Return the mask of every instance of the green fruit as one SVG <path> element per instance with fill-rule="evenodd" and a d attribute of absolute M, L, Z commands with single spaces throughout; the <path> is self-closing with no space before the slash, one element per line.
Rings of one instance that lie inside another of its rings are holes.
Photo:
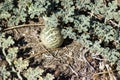
<path fill-rule="evenodd" d="M 61 34 L 60 29 L 55 27 L 46 27 L 41 31 L 40 36 L 41 40 L 44 46 L 46 46 L 48 48 L 56 48 L 61 46 L 64 40 L 62 35 Z"/>

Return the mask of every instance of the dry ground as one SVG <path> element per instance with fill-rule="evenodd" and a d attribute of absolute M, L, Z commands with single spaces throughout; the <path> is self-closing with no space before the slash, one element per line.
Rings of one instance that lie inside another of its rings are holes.
<path fill-rule="evenodd" d="M 51 50 L 44 47 L 41 42 L 39 36 L 41 29 L 41 27 L 37 26 L 29 26 L 31 27 L 26 27 L 15 29 L 11 29 L 13 30 L 6 31 L 7 34 L 13 36 L 13 37 L 15 41 L 15 46 L 19 47 L 18 57 L 24 57 L 22 58 L 27 59 L 30 61 L 30 65 L 29 66 L 33 67 L 37 67 L 38 66 L 45 70 L 46 70 L 46 74 L 48 72 L 54 75 L 57 78 L 54 80 L 110 80 L 110 75 L 107 74 L 110 73 L 105 71 L 107 70 L 100 70 L 99 67 L 100 67 L 99 63 L 102 63 L 98 60 L 92 58 L 91 55 L 94 53 L 89 53 L 89 50 L 81 46 L 81 44 L 76 41 L 70 39 L 66 39 L 61 47 L 57 49 L 51 49 Z M 32 24 L 33 22 L 31 21 L 30 23 Z M 105 65 L 107 63 L 105 62 L 104 62 Z M 38 23 L 42 23 L 44 22 L 40 22 Z M 112 76 L 114 77 L 114 73 Z M 111 80 L 113 80 L 112 78 Z"/>

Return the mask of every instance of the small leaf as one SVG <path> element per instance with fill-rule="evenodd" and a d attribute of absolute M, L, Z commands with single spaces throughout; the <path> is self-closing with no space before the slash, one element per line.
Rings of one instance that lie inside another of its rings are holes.
<path fill-rule="evenodd" d="M 38 68 L 33 69 L 35 68 L 31 68 L 27 69 L 28 70 L 24 73 L 24 77 L 28 78 L 26 79 L 29 80 L 37 80 L 39 78 L 41 80 L 42 80 L 41 76 L 44 71 L 45 70 L 40 69 L 42 68 L 36 67 Z"/>
<path fill-rule="evenodd" d="M 47 72 L 46 78 L 45 76 L 44 80 L 53 80 L 54 78 L 54 76 L 48 73 Z"/>
<path fill-rule="evenodd" d="M 10 48 L 8 49 L 8 53 L 6 57 L 11 63 L 16 57 L 18 55 L 16 54 L 18 51 L 18 47 L 13 47 L 15 48 Z"/>
<path fill-rule="evenodd" d="M 10 72 L 6 70 L 6 69 L 5 65 L 4 65 L 0 67 L 0 77 L 1 75 L 3 80 L 8 80 L 6 79 L 10 76 Z"/>
<path fill-rule="evenodd" d="M 20 58 L 16 60 L 15 59 L 14 64 L 16 68 L 16 70 L 20 71 L 24 71 L 22 70 L 27 69 L 28 64 L 29 66 L 29 61 L 28 60 L 24 60 L 21 58 Z"/>

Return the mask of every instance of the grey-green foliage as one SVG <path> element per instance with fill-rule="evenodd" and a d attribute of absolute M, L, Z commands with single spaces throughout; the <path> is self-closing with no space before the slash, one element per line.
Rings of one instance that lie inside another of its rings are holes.
<path fill-rule="evenodd" d="M 95 8 L 91 11 L 96 14 L 100 14 L 105 17 L 106 20 L 104 21 L 109 20 L 115 18 L 115 20 L 119 21 L 120 19 L 117 18 L 117 16 L 120 16 L 120 15 L 119 11 L 118 13 L 116 13 L 117 5 L 117 1 L 113 1 L 110 3 L 109 1 L 108 6 L 103 4 L 105 3 L 101 0 L 102 1 L 99 1 L 95 0 L 95 4 L 93 5 L 94 7 Z M 96 8 L 96 6 L 97 6 L 97 7 Z"/>
<path fill-rule="evenodd" d="M 20 0 L 16 1 L 18 4 L 13 3 L 13 0 L 5 0 L 5 1 L 0 3 L 0 19 L 7 19 L 8 26 L 13 25 L 18 25 L 18 23 L 27 21 L 27 18 L 33 19 L 36 16 L 40 17 L 44 17 L 46 26 L 60 26 L 62 29 L 62 31 L 61 31 L 64 38 L 70 37 L 69 38 L 79 41 L 82 45 L 83 45 L 86 47 L 91 49 L 91 51 L 97 51 L 107 58 L 109 62 L 114 63 L 115 63 L 119 66 L 120 66 L 119 62 L 120 56 L 120 33 L 119 29 L 120 25 L 120 10 L 117 5 L 117 0 L 109 1 L 106 3 L 105 4 L 104 0 L 28 0 Z M 112 25 L 108 22 L 111 20 L 116 23 L 112 23 Z M 118 67 L 117 68 L 119 71 L 120 69 L 119 67 Z"/>
<path fill-rule="evenodd" d="M 49 17 L 45 16 L 43 17 L 44 21 L 44 24 L 46 24 L 46 27 L 51 26 L 52 27 L 56 27 L 58 24 L 58 20 L 56 16 L 54 15 L 53 15 Z"/>
<path fill-rule="evenodd" d="M 43 14 L 44 15 L 46 10 L 50 4 L 49 1 L 49 0 L 44 1 L 42 0 L 34 0 L 34 2 L 29 4 L 28 10 L 28 14 L 30 14 L 30 18 L 34 18 L 36 14 L 38 16 L 39 16 Z"/>
<path fill-rule="evenodd" d="M 26 70 L 29 64 L 29 61 L 28 60 L 24 60 L 21 58 L 20 58 L 16 60 L 15 59 L 14 64 L 15 66 L 17 71 L 22 72 L 25 68 Z"/>
<path fill-rule="evenodd" d="M 111 41 L 115 41 L 117 38 L 118 37 L 117 32 L 114 28 L 108 25 L 103 24 L 99 23 L 93 23 L 95 24 L 91 27 L 94 29 L 94 35 L 97 35 L 99 39 L 100 40 L 105 42 L 108 43 Z M 99 26 L 98 27 L 98 25 L 99 25 Z"/>
<path fill-rule="evenodd" d="M 37 80 L 37 78 L 39 78 L 42 74 L 44 71 L 45 70 L 43 70 L 38 67 L 34 69 L 32 68 L 27 69 L 27 70 L 24 74 L 25 77 L 29 80 Z"/>
<path fill-rule="evenodd" d="M 43 80 L 54 80 L 54 76 L 49 73 L 47 73 L 47 74 L 44 78 Z"/>
<path fill-rule="evenodd" d="M 53 80 L 54 78 L 54 76 L 52 74 L 48 73 L 47 74 L 45 77 L 42 77 L 42 75 L 44 71 L 44 70 L 38 67 L 34 68 L 36 69 L 31 68 L 27 69 L 28 70 L 24 72 L 24 77 L 28 78 L 26 79 L 29 80 L 39 80 L 37 79 L 42 80 Z"/>
<path fill-rule="evenodd" d="M 83 32 L 87 32 L 90 27 L 90 17 L 88 16 L 82 15 L 80 16 L 75 16 L 75 18 L 74 22 L 75 26 L 74 25 L 75 29 L 77 29 L 79 33 Z"/>
<path fill-rule="evenodd" d="M 0 66 L 0 76 L 1 76 L 3 80 L 8 80 L 6 79 L 10 76 L 10 72 L 6 70 L 6 66 L 5 65 L 1 65 L 3 66 Z"/>
<path fill-rule="evenodd" d="M 108 61 L 112 63 L 110 64 L 116 64 L 117 66 L 116 70 L 118 70 L 119 75 L 120 73 L 120 61 L 119 57 L 120 59 L 120 54 L 116 49 L 112 49 L 112 50 L 109 48 L 108 47 L 106 48 L 101 47 L 100 43 L 101 42 L 97 41 L 92 45 L 94 46 L 90 47 L 91 52 L 101 53 L 100 54 Z"/>
<path fill-rule="evenodd" d="M 120 73 L 120 59 L 117 63 L 118 67 L 117 66 L 117 70 L 119 70 L 119 75 Z"/>
<path fill-rule="evenodd" d="M 49 5 L 50 4 L 49 1 L 37 0 L 33 0 L 35 1 L 29 0 L 30 1 L 26 0 L 16 0 L 18 1 L 10 0 L 6 1 L 6 0 L 5 1 L 0 3 L 0 19 L 4 19 L 8 20 L 7 25 L 10 26 L 17 25 L 21 22 L 26 22 L 27 17 L 31 16 L 30 17 L 31 19 L 35 17 L 36 16 L 40 16 L 41 14 L 45 15 L 45 10 L 46 12 L 47 8 Z"/>
<path fill-rule="evenodd" d="M 61 6 L 63 6 L 63 9 L 62 9 L 58 12 L 56 14 L 61 17 L 62 17 L 62 18 L 65 23 L 72 22 L 74 21 L 72 20 L 74 20 L 72 16 L 74 15 L 75 6 L 73 6 L 73 2 L 70 0 L 61 0 Z"/>
<path fill-rule="evenodd" d="M 10 11 L 13 7 L 12 3 L 13 5 L 13 0 L 10 0 L 6 1 L 4 3 L 0 3 L 0 19 L 4 19 L 5 18 L 6 19 L 10 17 L 11 16 Z"/>
<path fill-rule="evenodd" d="M 115 22 L 116 20 L 119 25 L 120 21 L 120 14 L 119 12 L 120 10 L 117 11 L 117 3 L 114 1 L 108 3 L 108 5 L 105 5 L 102 0 L 101 1 L 95 0 L 95 3 L 93 3 L 89 0 L 84 0 L 80 1 L 78 0 L 74 0 L 77 2 L 73 5 L 72 3 L 74 2 L 70 1 L 66 2 L 69 4 L 64 5 L 66 3 L 63 1 L 64 2 L 63 10 L 60 10 L 60 12 L 57 12 L 56 15 L 59 15 L 57 16 L 62 17 L 63 23 L 68 24 L 71 22 L 73 23 L 73 25 L 64 26 L 67 28 L 62 29 L 62 33 L 64 37 L 65 38 L 69 37 L 70 38 L 78 41 L 83 45 L 91 49 L 91 50 L 100 52 L 104 57 L 108 59 L 109 62 L 118 64 L 118 66 L 120 66 L 118 63 L 119 61 L 120 55 L 118 46 L 119 48 L 120 44 L 120 40 L 119 36 L 120 36 L 118 33 L 120 33 L 118 30 L 120 28 L 114 28 L 113 25 L 107 24 L 107 20 L 115 19 Z M 96 17 L 93 15 L 99 15 L 103 17 L 105 21 L 101 22 L 98 20 L 97 19 L 95 20 Z M 111 43 L 115 43 L 113 42 L 118 43 L 114 45 L 114 48 L 112 48 L 113 44 L 109 44 Z M 83 12 L 89 14 L 89 16 L 79 12 Z M 66 10 L 64 10 L 64 7 L 66 7 Z M 74 7 L 73 9 L 74 5 L 76 5 L 75 8 Z M 68 13 L 66 14 L 64 16 L 64 13 Z M 119 70 L 120 70 L 120 68 L 116 68 Z M 67 7 L 69 8 L 71 9 L 67 9 Z M 72 9 L 71 10 L 71 11 L 68 10 Z M 87 11 L 88 9 L 88 13 Z M 63 11 L 65 12 L 62 12 Z M 84 12 L 85 11 L 87 12 Z M 70 20 L 71 18 L 71 21 Z"/>
<path fill-rule="evenodd" d="M 14 42 L 11 36 L 10 36 L 7 38 L 6 38 L 4 33 L 0 34 L 0 47 L 2 47 L 2 49 L 8 48 L 9 46 L 14 44 Z"/>
<path fill-rule="evenodd" d="M 117 21 L 120 21 L 120 18 L 117 17 L 120 16 L 120 12 L 118 11 L 117 13 L 116 10 L 118 8 L 117 3 L 117 1 L 114 1 L 114 0 L 108 3 L 108 5 L 105 5 L 105 4 L 104 0 L 99 0 L 101 1 L 95 0 L 94 1 L 94 3 L 93 3 L 89 0 L 80 0 L 82 1 L 76 0 L 76 7 L 79 8 L 83 9 L 90 10 L 92 14 L 98 14 L 103 16 L 101 17 L 105 17 L 106 20 L 105 21 L 110 19 L 114 19 L 113 18 Z"/>
<path fill-rule="evenodd" d="M 10 46 L 14 44 L 14 42 L 11 36 L 6 37 L 4 33 L 0 34 L 0 47 L 1 47 L 2 53 L 0 53 L 0 55 L 3 54 L 3 55 L 7 63 L 8 63 L 9 66 L 12 66 L 10 67 L 12 69 L 8 71 L 6 70 L 7 67 L 5 68 L 5 66 L 3 70 L 6 71 L 6 74 L 2 72 L 0 73 L 3 74 L 3 75 L 1 75 L 3 79 L 6 80 L 6 78 L 8 78 L 7 73 L 9 73 L 9 76 L 11 75 L 10 72 L 13 72 L 16 73 L 19 78 L 20 79 L 22 80 L 22 78 L 21 77 L 20 74 L 15 69 L 13 65 L 13 61 L 16 59 L 17 54 L 16 54 L 18 52 L 18 48 L 17 47 L 14 47 L 14 48 L 10 48 Z M 6 65 L 6 66 L 8 66 Z M 5 75 L 4 75 L 5 74 Z M 6 76 L 5 76 L 6 75 Z"/>
<path fill-rule="evenodd" d="M 74 30 L 70 27 L 69 27 L 65 29 L 61 29 L 63 30 L 61 32 L 63 36 L 64 34 L 63 38 L 67 38 L 68 37 L 72 39 L 76 39 L 76 33 L 72 31 Z M 64 35 L 65 34 L 67 35 Z"/>
<path fill-rule="evenodd" d="M 0 46 L 2 50 L 2 52 L 6 60 L 9 64 L 9 65 L 13 64 L 11 62 L 16 58 L 17 54 L 16 53 L 18 52 L 18 48 L 17 47 L 11 48 L 9 48 L 10 46 L 14 44 L 14 42 L 11 36 L 10 36 L 7 38 L 6 38 L 4 33 L 0 34 Z M 6 48 L 8 51 L 7 52 L 9 53 L 6 53 Z"/>
<path fill-rule="evenodd" d="M 120 55 L 120 54 L 117 50 L 113 49 L 111 51 L 109 48 L 105 48 L 101 47 L 100 42 L 101 41 L 95 41 L 95 44 L 94 42 L 92 47 L 90 47 L 90 49 L 92 52 L 96 52 L 101 54 L 104 55 L 103 57 L 112 63 L 112 64 L 117 62 L 118 61 L 120 60 L 118 59 Z"/>
<path fill-rule="evenodd" d="M 4 33 L 3 33 L 1 34 L 0 35 L 0 49 L 2 49 L 2 52 L 0 53 L 0 57 L 3 53 L 3 56 L 8 64 L 0 66 L 0 75 L 3 80 L 6 80 L 10 78 L 10 80 L 12 79 L 12 80 L 16 79 L 15 77 L 11 78 L 12 75 L 13 77 L 13 73 L 14 73 L 17 75 L 17 79 L 23 80 L 23 77 L 20 75 L 22 75 L 28 79 L 26 80 L 37 80 L 39 78 L 41 80 L 53 80 L 54 78 L 54 76 L 52 74 L 48 73 L 46 73 L 48 74 L 44 77 L 41 76 L 44 71 L 44 70 L 38 67 L 36 68 L 28 68 L 29 64 L 29 61 L 27 60 L 22 59 L 24 58 L 17 58 L 18 47 L 10 47 L 13 46 L 14 42 L 14 41 L 11 36 L 6 37 Z M 9 65 L 9 71 L 7 68 Z M 14 72 L 12 73 L 10 72 Z"/>
<path fill-rule="evenodd" d="M 6 56 L 7 60 L 11 61 L 10 62 L 14 61 L 15 57 L 16 59 L 17 54 L 16 54 L 18 51 L 18 47 L 13 47 L 15 48 L 9 48 L 8 50 L 8 54 Z"/>

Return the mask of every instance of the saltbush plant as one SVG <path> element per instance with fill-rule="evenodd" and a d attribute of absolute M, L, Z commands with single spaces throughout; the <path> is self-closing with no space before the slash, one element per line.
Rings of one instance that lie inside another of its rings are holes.
<path fill-rule="evenodd" d="M 118 3 L 117 0 L 4 0 L 0 1 L 0 21 L 7 21 L 6 24 L 8 27 L 17 25 L 25 23 L 30 19 L 34 19 L 36 17 L 42 17 L 45 21 L 45 25 L 48 26 L 52 26 L 59 27 L 63 30 L 61 32 L 64 38 L 69 38 L 77 41 L 85 47 L 90 49 L 90 52 L 97 52 L 105 58 L 109 63 L 118 65 L 117 66 L 116 70 L 120 71 L 120 30 L 120 8 Z M 0 47 L 1 47 L 3 52 L 2 52 L 6 58 L 6 60 L 8 59 L 6 54 L 4 54 L 4 48 L 5 48 L 11 44 L 12 44 L 15 42 L 10 40 L 12 38 L 4 39 L 6 38 L 1 36 L 4 34 L 0 35 Z M 10 51 L 11 57 L 14 57 L 12 53 Z M 4 71 L 8 74 L 5 76 L 9 75 L 9 72 Z M 8 62 L 11 66 L 11 62 L 9 61 Z M 14 51 L 18 50 L 15 48 L 12 48 L 15 49 Z M 4 67 L 5 66 L 1 67 L 4 68 Z"/>

